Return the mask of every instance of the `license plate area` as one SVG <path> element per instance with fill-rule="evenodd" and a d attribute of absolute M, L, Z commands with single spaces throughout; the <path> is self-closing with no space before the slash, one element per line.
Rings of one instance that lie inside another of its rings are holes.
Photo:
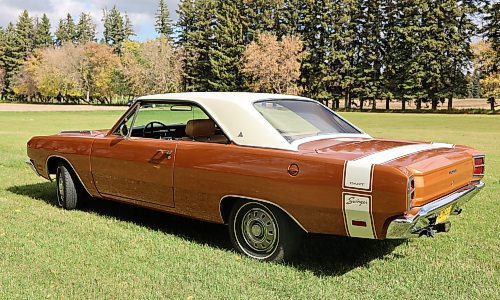
<path fill-rule="evenodd" d="M 449 217 L 451 213 L 453 206 L 454 205 L 449 205 L 439 213 L 436 219 L 436 224 L 439 224 L 445 222 Z"/>

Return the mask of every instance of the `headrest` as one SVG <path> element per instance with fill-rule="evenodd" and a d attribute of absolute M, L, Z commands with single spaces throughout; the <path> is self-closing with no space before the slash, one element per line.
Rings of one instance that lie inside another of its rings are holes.
<path fill-rule="evenodd" d="M 209 137 L 214 135 L 215 133 L 215 123 L 213 120 L 209 119 L 194 119 L 187 122 L 185 133 L 190 137 Z"/>

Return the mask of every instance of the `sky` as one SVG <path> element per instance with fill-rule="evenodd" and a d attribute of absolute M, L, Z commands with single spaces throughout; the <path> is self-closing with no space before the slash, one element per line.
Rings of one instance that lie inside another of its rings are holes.
<path fill-rule="evenodd" d="M 41 17 L 43 13 L 46 13 L 51 22 L 53 32 L 54 32 L 60 19 L 65 17 L 67 13 L 70 13 L 76 22 L 81 12 L 90 13 L 94 21 L 97 25 L 98 38 L 102 37 L 103 30 L 101 20 L 104 8 L 110 9 L 114 4 L 120 11 L 128 13 L 134 27 L 136 35 L 135 39 L 142 41 L 157 37 L 154 26 L 154 16 L 158 6 L 158 0 L 116 0 L 112 1 L 108 0 L 35 0 L 0 0 L 0 26 L 4 27 L 10 22 L 15 23 L 24 9 L 28 11 L 32 17 Z M 176 12 L 179 0 L 165 0 L 169 8 L 171 17 L 175 22 L 177 18 Z"/>

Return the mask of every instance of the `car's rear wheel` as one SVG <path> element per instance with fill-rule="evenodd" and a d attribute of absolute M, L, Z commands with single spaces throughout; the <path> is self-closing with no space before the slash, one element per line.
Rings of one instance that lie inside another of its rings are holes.
<path fill-rule="evenodd" d="M 299 247 L 302 234 L 301 230 L 292 221 L 289 217 L 280 210 L 270 205 L 266 205 L 259 202 L 252 201 L 250 202 L 241 202 L 234 205 L 231 211 L 229 221 L 229 231 L 231 240 L 235 249 L 239 252 L 259 260 L 268 261 L 280 262 L 290 258 L 295 254 Z"/>
<path fill-rule="evenodd" d="M 82 196 L 80 192 L 79 183 L 78 179 L 76 179 L 74 174 L 70 170 L 64 163 L 59 163 L 57 169 L 56 173 L 57 195 L 57 200 L 59 206 L 69 210 L 76 208 L 79 203 Z"/>

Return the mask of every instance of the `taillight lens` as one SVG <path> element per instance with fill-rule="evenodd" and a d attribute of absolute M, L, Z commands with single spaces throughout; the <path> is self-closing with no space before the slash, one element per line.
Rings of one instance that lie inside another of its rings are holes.
<path fill-rule="evenodd" d="M 414 203 L 415 195 L 415 181 L 413 177 L 409 177 L 408 179 L 407 190 L 407 202 L 408 210 L 409 210 L 413 207 Z"/>
<path fill-rule="evenodd" d="M 485 157 L 483 156 L 477 156 L 473 157 L 474 162 L 473 175 L 473 176 L 477 177 L 481 177 L 484 176 L 485 161 Z"/>

